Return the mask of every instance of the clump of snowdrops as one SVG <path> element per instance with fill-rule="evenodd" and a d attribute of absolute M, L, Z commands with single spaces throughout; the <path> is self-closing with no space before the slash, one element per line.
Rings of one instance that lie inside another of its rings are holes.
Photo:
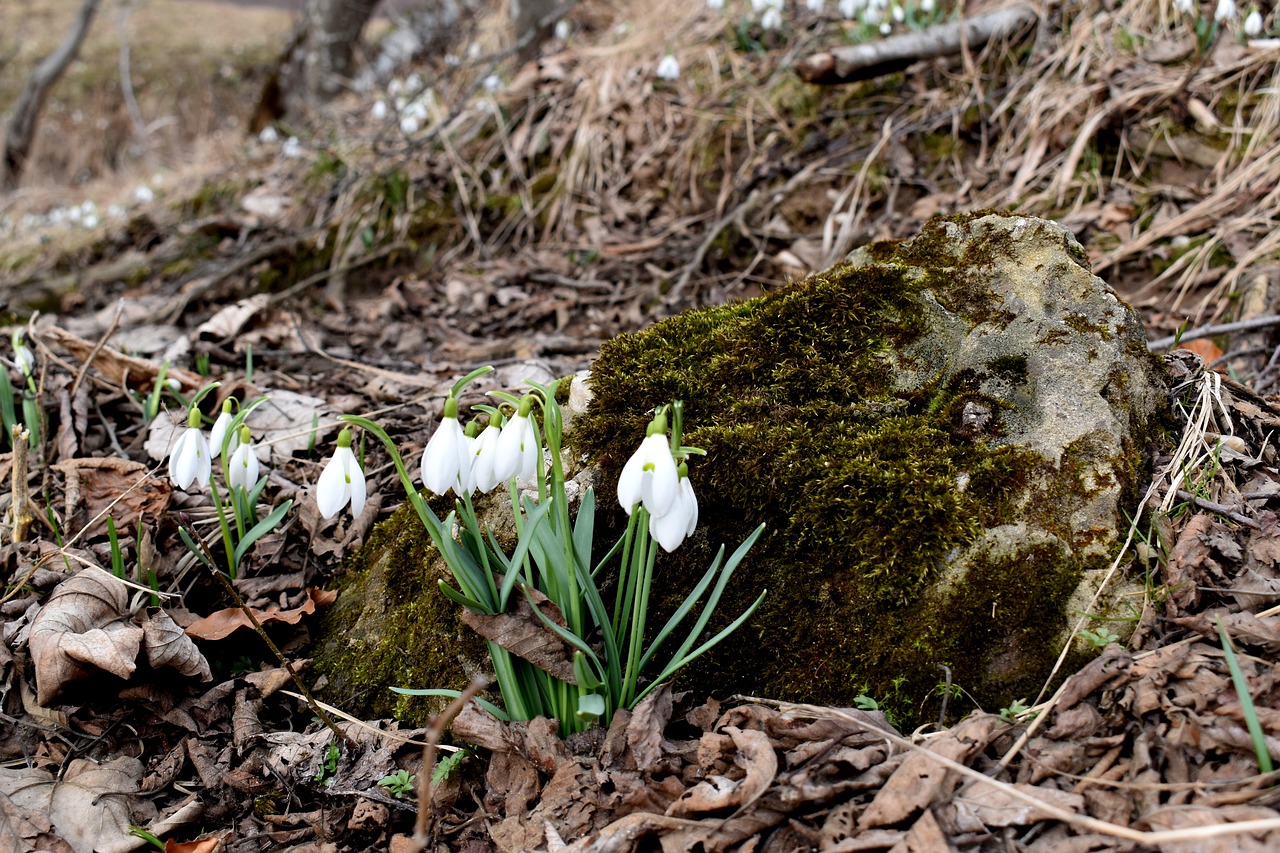
<path fill-rule="evenodd" d="M 341 419 L 380 439 L 386 446 L 410 501 L 453 576 L 454 585 L 441 581 L 441 592 L 480 618 L 517 613 L 539 624 L 547 640 L 532 663 L 491 638 L 486 641 L 504 707 L 483 703 L 499 719 L 556 718 L 565 735 L 597 723 L 608 724 L 617 709 L 631 708 L 672 675 L 735 632 L 758 607 L 766 592 L 722 630 L 703 640 L 711 616 L 738 565 L 764 529 L 762 524 L 726 560 L 724 546 L 677 611 L 650 637 L 649 604 L 660 549 L 671 552 L 697 527 L 698 505 L 688 473 L 688 460 L 703 451 L 682 444 L 682 410 L 679 401 L 655 412 L 643 442 L 621 472 L 616 495 L 629 520 L 624 534 L 601 553 L 595 537 L 596 498 L 587 488 L 572 518 L 561 454 L 565 419 L 556 400 L 557 381 L 545 386 L 530 382 L 531 392 L 521 397 L 495 392 L 498 406 L 478 406 L 488 423 L 460 424 L 458 400 L 467 384 L 493 368 L 482 368 L 459 380 L 445 400 L 442 421 L 425 448 L 419 471 L 428 492 L 456 495 L 454 509 L 442 520 L 427 506 L 394 442 L 374 421 L 347 415 Z M 349 502 L 358 515 L 366 497 L 364 476 L 352 448 L 351 432 L 345 428 L 316 488 L 321 513 L 332 517 Z M 472 498 L 505 484 L 518 540 L 510 553 L 481 522 Z M 458 696 L 456 690 L 395 688 L 410 695 Z M 692 624 L 677 643 L 678 632 L 691 619 Z"/>

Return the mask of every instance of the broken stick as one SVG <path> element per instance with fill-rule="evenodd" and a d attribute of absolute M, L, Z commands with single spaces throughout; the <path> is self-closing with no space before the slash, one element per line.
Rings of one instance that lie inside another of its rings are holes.
<path fill-rule="evenodd" d="M 1010 38 L 1031 31 L 1039 22 L 1039 14 L 1029 6 L 1019 4 L 950 23 L 936 25 L 925 29 L 859 45 L 835 47 L 826 52 L 813 54 L 796 63 L 796 72 L 806 82 L 822 84 L 843 83 L 869 79 L 902 70 L 916 62 L 960 53 L 964 47 L 980 48 L 990 41 Z"/>

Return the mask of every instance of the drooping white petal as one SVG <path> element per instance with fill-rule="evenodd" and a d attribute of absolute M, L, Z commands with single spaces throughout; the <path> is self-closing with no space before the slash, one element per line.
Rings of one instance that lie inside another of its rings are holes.
<path fill-rule="evenodd" d="M 646 438 L 642 444 L 645 455 L 645 471 L 651 475 L 642 480 L 643 499 L 646 510 L 653 516 L 664 516 L 673 509 L 679 490 L 679 478 L 676 466 L 670 450 L 669 440 L 665 434 L 655 434 Z"/>
<path fill-rule="evenodd" d="M 175 445 L 170 458 L 169 469 L 171 479 L 179 488 L 186 490 L 194 480 L 202 487 L 207 486 L 211 472 L 211 461 L 207 442 L 199 428 L 189 427 L 182 434 Z"/>
<path fill-rule="evenodd" d="M 645 475 L 645 459 L 644 454 L 645 446 L 642 442 L 641 447 L 629 458 L 620 475 L 617 486 L 617 495 L 619 503 L 628 516 L 632 513 L 634 507 L 643 500 L 643 482 Z"/>
<path fill-rule="evenodd" d="M 247 491 L 253 488 L 258 479 L 260 466 L 256 455 L 251 445 L 243 442 L 235 450 L 229 463 L 228 472 L 231 486 L 241 488 Z"/>
<path fill-rule="evenodd" d="M 1261 34 L 1263 27 L 1263 18 L 1261 14 L 1257 9 L 1252 9 L 1246 18 L 1244 24 L 1244 31 L 1249 38 L 1255 38 Z"/>
<path fill-rule="evenodd" d="M 209 437 L 211 458 L 218 458 L 221 454 L 225 437 L 234 418 L 229 412 L 222 411 L 215 420 Z M 234 453 L 239 442 L 238 431 L 232 438 L 228 449 L 228 453 Z"/>
<path fill-rule="evenodd" d="M 470 465 L 470 458 L 467 452 L 464 432 L 457 418 L 444 418 L 425 448 L 421 465 L 421 472 L 424 485 L 435 494 L 442 495 L 459 483 L 463 464 Z"/>
<path fill-rule="evenodd" d="M 353 516 L 358 517 L 363 513 L 367 496 L 367 486 L 364 474 L 353 454 L 348 447 L 347 452 L 349 457 L 347 473 L 350 491 L 350 498 Z"/>
<path fill-rule="evenodd" d="M 327 519 L 332 518 L 351 500 L 354 514 L 359 515 L 363 505 L 365 487 L 363 474 L 350 447 L 340 447 L 336 449 L 332 458 L 328 461 L 317 482 L 316 493 L 317 506 L 322 516 Z M 360 509 L 356 509 L 354 494 L 358 488 L 360 496 Z"/>
<path fill-rule="evenodd" d="M 684 507 L 688 520 L 685 535 L 692 535 L 696 528 L 699 517 L 699 505 L 691 483 L 688 477 L 681 477 L 680 486 Z"/>
<path fill-rule="evenodd" d="M 494 472 L 500 482 L 505 482 L 513 477 L 524 480 L 531 480 L 536 477 L 538 456 L 540 448 L 535 440 L 533 429 L 528 417 L 517 414 L 502 429 L 496 445 Z"/>
<path fill-rule="evenodd" d="M 485 428 L 475 442 L 472 472 L 475 489 L 482 493 L 490 492 L 500 481 L 495 472 L 495 462 L 497 455 L 497 445 L 502 431 L 496 425 Z"/>

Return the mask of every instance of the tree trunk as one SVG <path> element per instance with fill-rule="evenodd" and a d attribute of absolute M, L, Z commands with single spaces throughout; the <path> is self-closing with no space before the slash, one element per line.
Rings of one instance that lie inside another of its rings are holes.
<path fill-rule="evenodd" d="M 77 19 L 57 50 L 43 61 L 31 75 L 17 101 L 6 135 L 3 152 L 0 158 L 0 193 L 16 187 L 26 166 L 39 118 L 48 92 L 77 54 L 100 4 L 100 0 L 85 0 Z"/>
<path fill-rule="evenodd" d="M 355 47 L 365 25 L 372 15 L 378 0 L 309 0 L 306 9 L 307 36 L 304 40 L 302 61 L 305 92 L 313 102 L 324 103 L 347 89 L 354 72 Z"/>

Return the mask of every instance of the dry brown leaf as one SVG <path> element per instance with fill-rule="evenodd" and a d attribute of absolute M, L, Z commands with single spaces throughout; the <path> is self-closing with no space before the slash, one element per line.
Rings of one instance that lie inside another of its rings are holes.
<path fill-rule="evenodd" d="M 216 853 L 225 844 L 221 838 L 211 837 L 188 842 L 176 842 L 171 839 L 166 840 L 165 844 L 164 853 Z"/>
<path fill-rule="evenodd" d="M 126 679 L 133 674 L 143 635 L 142 629 L 128 621 L 126 587 L 110 574 L 94 566 L 81 571 L 58 586 L 33 620 L 29 640 L 37 687 L 37 702 L 46 706 L 69 682 L 88 676 L 96 667 Z"/>
<path fill-rule="evenodd" d="M 521 585 L 528 595 L 518 595 L 514 610 L 497 614 L 477 614 L 466 608 L 461 611 L 461 620 L 483 637 L 536 666 L 560 680 L 570 684 L 577 684 L 573 666 L 573 649 L 564 640 L 554 633 L 534 614 L 529 598 L 533 598 L 541 612 L 558 625 L 565 627 L 565 621 L 558 607 L 539 591 Z"/>
<path fill-rule="evenodd" d="M 42 811 L 17 806 L 5 793 L 0 793 L 0 850 L 11 851 L 40 851 L 44 853 L 76 853 L 72 846 L 53 832 L 53 826 L 48 815 Z"/>
<path fill-rule="evenodd" d="M 208 662 L 195 644 L 163 609 L 149 607 L 142 623 L 144 645 L 149 665 L 154 669 L 169 667 L 176 669 L 183 675 L 196 677 L 205 682 L 212 680 Z"/>
<path fill-rule="evenodd" d="M 85 535 L 105 533 L 107 516 L 114 519 L 117 530 L 126 531 L 132 529 L 142 514 L 156 519 L 167 510 L 172 496 L 172 489 L 166 480 L 149 476 L 149 468 L 140 463 L 116 457 L 70 459 L 53 465 L 53 469 L 63 474 L 66 484 L 66 516 L 71 533 L 92 522 Z"/>
<path fill-rule="evenodd" d="M 979 784 L 971 787 L 955 799 L 956 808 L 968 808 L 982 824 L 988 827 L 1024 826 L 1043 820 L 1053 819 L 1053 815 L 1038 807 L 1011 795 L 1007 789 L 986 784 Z M 1015 784 L 1011 787 L 1054 807 L 1082 814 L 1084 810 L 1084 797 L 1079 794 L 1058 790 L 1051 787 Z"/>
<path fill-rule="evenodd" d="M 270 305 L 271 294 L 256 294 L 221 309 L 197 328 L 196 333 L 199 338 L 222 341 L 234 336 L 258 313 Z"/>
<path fill-rule="evenodd" d="M 235 607 L 217 611 L 199 620 L 186 628 L 187 636 L 210 641 L 223 639 L 240 628 L 252 628 L 252 623 L 242 609 Z M 258 622 L 263 625 L 275 622 L 296 624 L 306 615 L 313 613 L 317 607 L 330 604 L 337 598 L 337 592 L 312 588 L 308 591 L 308 599 L 296 609 L 284 610 L 274 606 L 263 610 L 250 608 Z"/>
<path fill-rule="evenodd" d="M 60 779 L 39 768 L 0 769 L 0 793 L 6 794 L 14 806 L 49 817 L 54 829 L 78 853 L 123 853 L 136 849 L 138 839 L 130 833 L 130 825 L 144 822 L 155 816 L 155 809 L 148 799 L 136 797 L 143 770 L 141 762 L 131 757 L 120 757 L 100 764 L 82 759 L 73 760 Z"/>

